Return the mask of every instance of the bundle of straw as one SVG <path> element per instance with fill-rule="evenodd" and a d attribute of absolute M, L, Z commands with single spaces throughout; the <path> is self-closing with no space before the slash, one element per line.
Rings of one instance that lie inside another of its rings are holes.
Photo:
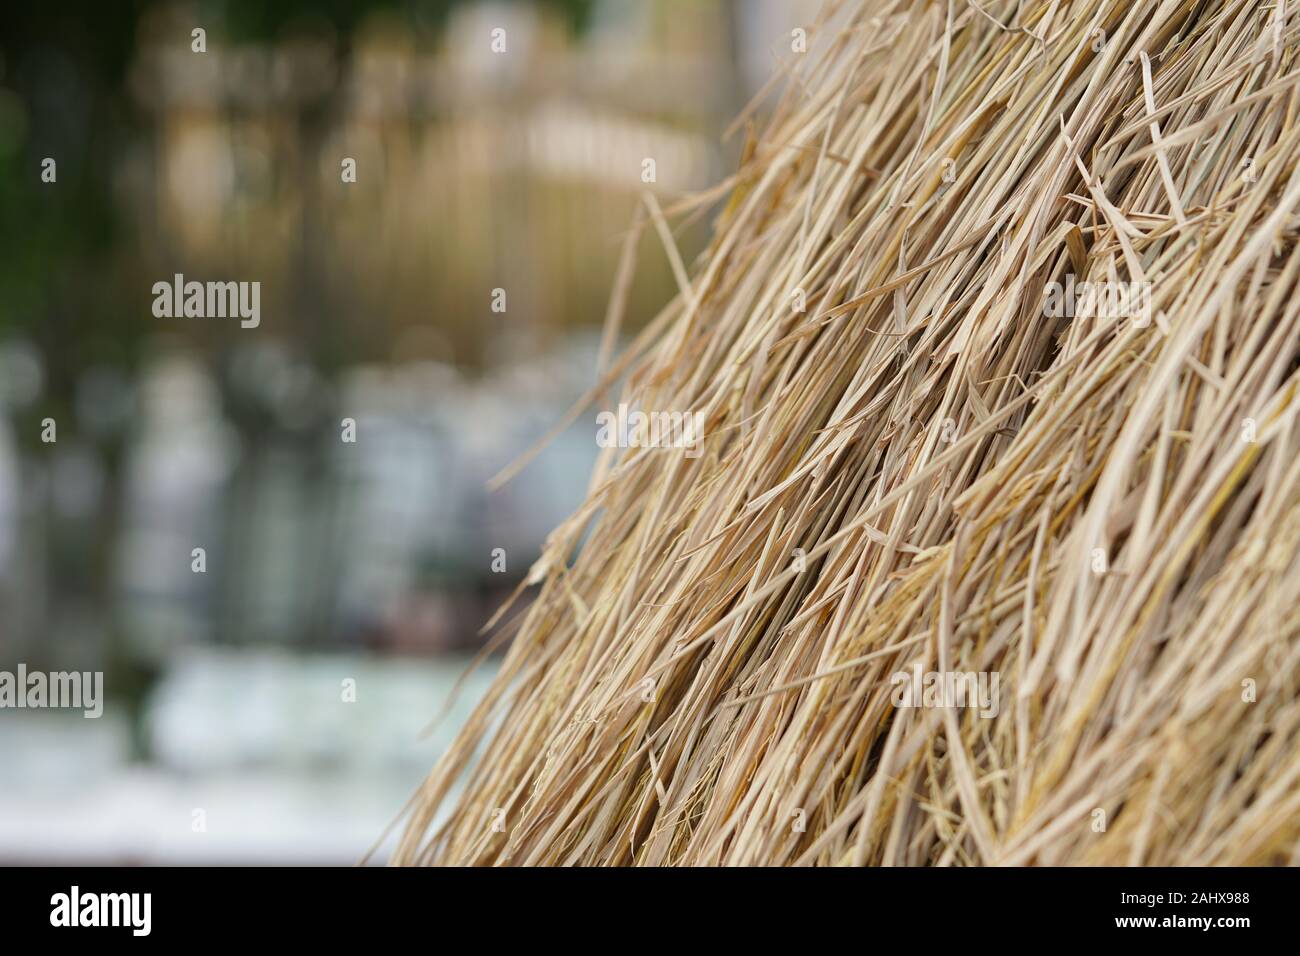
<path fill-rule="evenodd" d="M 649 865 L 1256 864 L 1300 862 L 1300 371 L 1300 125 L 1299 5 L 1228 0 L 981 0 L 918 3 L 865 0 L 829 9 L 762 136 L 751 135 L 712 244 L 689 279 L 658 206 L 646 202 L 681 283 L 681 294 L 605 373 L 603 386 L 624 375 L 629 406 L 705 413 L 699 456 L 668 447 L 606 451 L 582 508 L 552 536 L 530 579 L 539 585 L 486 700 L 413 800 L 396 863 Z M 1062 289 L 1139 289 L 1125 308 L 1047 305 Z M 994 692 L 974 707 L 942 692 L 955 674 Z M 909 701 L 906 684 L 919 672 L 927 692 Z"/>

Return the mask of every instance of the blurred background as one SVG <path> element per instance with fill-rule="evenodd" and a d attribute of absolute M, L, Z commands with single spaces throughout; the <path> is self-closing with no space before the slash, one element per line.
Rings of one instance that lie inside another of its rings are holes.
<path fill-rule="evenodd" d="M 24 4 L 6 10 L 0 34 L 0 669 L 103 671 L 108 704 L 97 721 L 74 711 L 0 711 L 0 863 L 354 863 L 381 836 L 492 676 L 492 658 L 470 677 L 436 732 L 421 735 L 486 639 L 480 628 L 527 572 L 547 532 L 580 502 L 596 452 L 593 410 L 500 492 L 484 483 L 538 437 L 595 381 L 600 333 L 623 240 L 643 188 L 665 205 L 719 183 L 735 165 L 740 137 L 723 141 L 723 129 L 791 54 L 791 29 L 813 23 L 813 0 L 627 0 L 332 2 L 229 2 Z M 154 317 L 152 285 L 179 272 L 188 280 L 261 282 L 261 321 Z M 624 333 L 635 333 L 676 291 L 653 230 L 640 242 Z M 711 213 L 680 227 L 675 238 L 687 262 L 705 246 Z M 656 183 L 642 183 L 642 158 L 656 159 Z M 343 418 L 356 421 L 355 443 L 341 440 Z M 355 160 L 355 182 L 342 182 L 342 160 Z M 505 54 L 492 52 L 495 29 L 504 29 Z M 42 181 L 45 158 L 55 159 L 54 182 Z"/>

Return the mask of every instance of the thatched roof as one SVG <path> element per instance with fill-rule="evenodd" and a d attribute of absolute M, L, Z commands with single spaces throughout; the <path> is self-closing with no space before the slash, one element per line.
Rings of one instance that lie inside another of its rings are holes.
<path fill-rule="evenodd" d="M 678 274 L 682 293 L 605 376 L 627 376 L 623 400 L 636 408 L 705 413 L 702 455 L 671 448 L 611 448 L 603 455 L 584 508 L 555 531 L 533 575 L 541 590 L 517 628 L 492 692 L 414 800 L 398 862 L 549 864 L 1163 864 L 1296 862 L 1300 817 L 1300 396 L 1298 30 L 1294 5 L 1215 0 L 917 3 L 851 2 L 796 55 L 779 109 L 750 140 L 707 256 Z M 942 690 L 968 672 L 993 706 L 961 706 Z M 900 707 L 900 677 L 919 673 L 935 696 Z M 1052 309 L 1086 284 L 1104 283 L 1090 308 Z M 651 199 L 645 222 L 677 256 L 662 213 Z"/>

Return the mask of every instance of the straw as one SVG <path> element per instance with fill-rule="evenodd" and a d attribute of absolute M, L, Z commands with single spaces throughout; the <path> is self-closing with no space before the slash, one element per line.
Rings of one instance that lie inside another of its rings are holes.
<path fill-rule="evenodd" d="M 590 401 L 626 372 L 623 401 L 636 408 L 704 413 L 704 441 L 696 458 L 679 448 L 619 448 L 604 455 L 584 506 L 552 534 L 529 579 L 539 587 L 486 698 L 415 797 L 395 862 L 465 865 L 712 865 L 1271 864 L 1300 862 L 1300 295 L 1297 4 L 1090 0 L 831 4 L 786 69 L 792 78 L 761 134 L 753 134 L 708 252 L 684 275 L 685 289 L 622 361 L 606 362 Z M 899 704 L 900 674 L 996 676 L 995 708 L 937 697 L 929 707 Z M 1053 292 L 1089 283 L 1145 291 L 1150 309 L 1049 314 Z M 642 217 L 678 261 L 663 211 L 651 203 Z"/>

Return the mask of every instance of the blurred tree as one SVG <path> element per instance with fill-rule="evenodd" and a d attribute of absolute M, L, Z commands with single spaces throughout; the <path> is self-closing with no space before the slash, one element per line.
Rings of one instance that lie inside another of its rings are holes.
<path fill-rule="evenodd" d="M 107 658 L 121 657 L 113 626 L 112 600 L 125 451 L 132 430 L 132 390 L 138 368 L 159 328 L 151 313 L 149 289 L 153 280 L 135 254 L 135 227 L 115 201 L 121 158 L 133 144 L 150 141 L 149 117 L 139 112 L 128 93 L 128 78 L 137 54 L 141 22 L 158 4 L 69 0 L 58 3 L 8 5 L 0 35 L 0 249 L 0 343 L 20 341 L 39 357 L 42 386 L 32 402 L 4 409 L 19 443 L 25 510 L 43 514 L 34 532 L 43 536 L 45 596 L 32 599 L 32 607 L 48 607 L 52 595 L 93 608 L 108 636 Z M 172 5 L 217 36 L 240 42 L 270 42 L 303 17 L 327 22 L 338 45 L 338 61 L 346 63 L 352 30 L 375 9 L 386 8 L 408 18 L 414 29 L 436 32 L 457 0 L 228 0 L 221 2 Z M 91 454 L 98 480 L 98 505 L 93 515 L 64 520 L 55 509 L 52 476 L 70 447 Z M 298 273 L 296 307 L 310 315 L 325 284 L 313 281 L 317 265 L 307 251 Z M 548 0 L 578 30 L 587 21 L 594 0 Z M 227 391 L 233 419 L 241 429 L 256 434 L 268 424 L 258 408 L 242 409 Z M 328 365 L 341 363 L 337 341 L 323 335 L 321 348 L 308 357 Z M 41 421 L 49 417 L 58 422 L 58 445 L 41 442 Z M 319 134 L 319 114 L 300 117 L 307 143 Z M 55 182 L 42 181 L 42 160 L 54 159 Z M 47 619 L 31 626 L 40 637 L 52 623 Z M 337 89 L 315 107 L 327 108 Z M 216 354 L 207 354 L 215 369 L 222 363 Z M 306 222 L 308 235 L 320 225 Z"/>

